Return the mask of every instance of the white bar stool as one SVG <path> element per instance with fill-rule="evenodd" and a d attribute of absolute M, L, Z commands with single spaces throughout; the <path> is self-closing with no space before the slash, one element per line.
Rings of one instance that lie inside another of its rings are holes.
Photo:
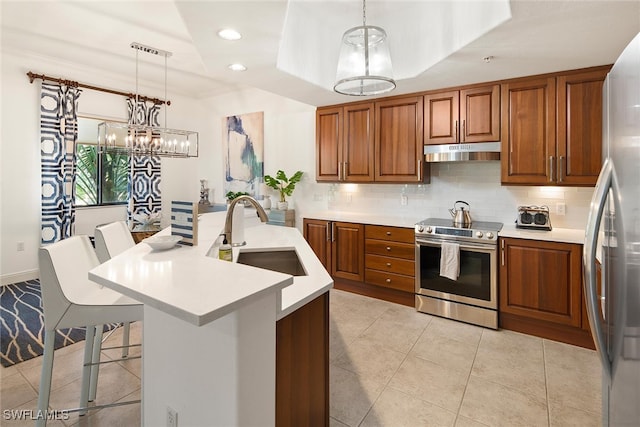
<path fill-rule="evenodd" d="M 102 341 L 95 338 L 102 335 L 102 325 L 109 323 L 129 322 L 143 320 L 143 306 L 138 302 L 108 288 L 104 288 L 88 279 L 88 271 L 99 264 L 96 254 L 87 236 L 74 236 L 39 249 L 39 262 L 45 329 L 45 341 L 38 402 L 39 414 L 47 414 L 49 402 L 54 355 L 55 330 L 63 328 L 86 327 L 86 334 L 80 403 L 80 408 L 69 410 L 86 414 L 87 410 L 119 405 L 117 404 L 88 407 L 90 387 L 94 393 L 97 386 L 97 377 L 91 385 L 91 372 L 94 365 L 93 352 L 96 347 L 99 355 Z M 36 426 L 46 426 L 47 416 L 37 419 Z M 100 332 L 96 334 L 96 325 Z M 136 403 L 140 401 L 120 403 Z"/>

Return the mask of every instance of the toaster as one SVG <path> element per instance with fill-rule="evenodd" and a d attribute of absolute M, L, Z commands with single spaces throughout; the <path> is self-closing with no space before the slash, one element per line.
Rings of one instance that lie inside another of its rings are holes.
<path fill-rule="evenodd" d="M 525 229 L 533 229 L 550 231 L 552 228 L 550 221 L 550 215 L 548 206 L 519 206 L 516 222 L 516 228 Z"/>

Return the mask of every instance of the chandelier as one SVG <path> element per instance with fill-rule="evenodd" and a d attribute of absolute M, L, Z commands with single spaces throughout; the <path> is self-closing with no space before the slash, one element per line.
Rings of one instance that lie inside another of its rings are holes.
<path fill-rule="evenodd" d="M 130 47 L 136 50 L 136 89 L 133 110 L 127 123 L 108 121 L 103 122 L 98 125 L 98 152 L 120 152 L 138 155 L 148 155 L 168 157 L 198 157 L 198 132 L 167 128 L 167 111 L 165 105 L 164 116 L 164 127 L 154 126 L 145 119 L 145 123 L 140 123 L 140 116 L 137 112 L 139 99 L 138 90 L 138 57 L 140 51 L 147 53 L 164 57 L 164 85 L 165 95 L 163 104 L 170 104 L 167 100 L 167 60 L 173 53 L 133 42 Z"/>
<path fill-rule="evenodd" d="M 349 29 L 343 35 L 338 64 L 334 91 L 343 94 L 357 96 L 377 95 L 393 90 L 396 86 L 393 76 L 391 60 L 386 32 L 380 27 L 366 25 L 366 0 L 363 0 L 363 25 Z"/>

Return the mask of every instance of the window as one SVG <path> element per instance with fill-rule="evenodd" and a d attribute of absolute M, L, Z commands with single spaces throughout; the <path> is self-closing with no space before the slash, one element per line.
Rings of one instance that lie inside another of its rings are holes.
<path fill-rule="evenodd" d="M 77 160 L 76 167 L 75 200 L 76 206 L 95 206 L 126 203 L 128 195 L 128 175 L 129 155 L 117 152 L 97 153 L 97 124 L 104 120 L 79 117 L 78 122 L 78 140 L 76 144 L 76 154 Z"/>

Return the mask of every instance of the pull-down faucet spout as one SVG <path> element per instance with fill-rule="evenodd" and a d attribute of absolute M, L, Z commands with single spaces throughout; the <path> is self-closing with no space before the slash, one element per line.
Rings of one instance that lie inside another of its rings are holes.
<path fill-rule="evenodd" d="M 234 209 L 238 202 L 243 201 L 247 201 L 253 205 L 256 209 L 259 217 L 262 222 L 267 222 L 268 218 L 267 214 L 263 208 L 253 197 L 246 195 L 242 195 L 232 200 L 228 208 L 225 223 L 224 229 L 224 233 L 229 244 L 232 244 L 232 231 L 233 213 Z M 246 245 L 246 242 L 242 243 Z"/>

